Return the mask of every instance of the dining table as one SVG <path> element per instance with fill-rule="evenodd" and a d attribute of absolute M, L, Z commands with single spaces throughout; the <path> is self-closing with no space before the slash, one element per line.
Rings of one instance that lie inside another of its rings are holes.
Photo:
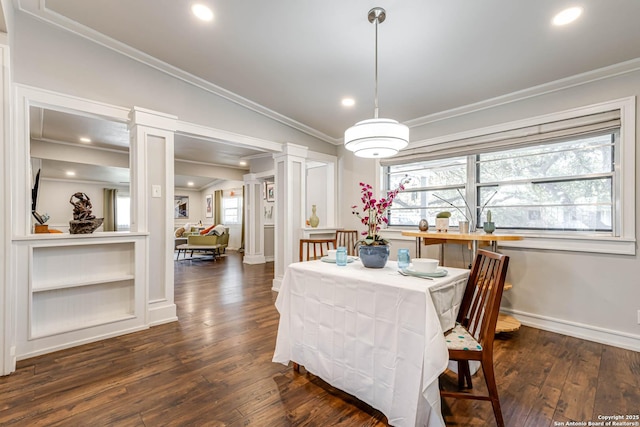
<path fill-rule="evenodd" d="M 384 268 L 365 268 L 357 257 L 350 257 L 347 266 L 339 266 L 326 259 L 290 264 L 286 269 L 275 304 L 280 316 L 273 361 L 287 365 L 291 362 L 300 365 L 332 386 L 350 394 L 382 412 L 391 426 L 412 426 L 445 427 L 441 412 L 438 378 L 448 365 L 448 352 L 443 332 L 453 328 L 470 270 L 455 268 L 440 268 L 433 274 L 419 273 L 409 268 L 399 270 L 396 261 L 388 261 Z"/>

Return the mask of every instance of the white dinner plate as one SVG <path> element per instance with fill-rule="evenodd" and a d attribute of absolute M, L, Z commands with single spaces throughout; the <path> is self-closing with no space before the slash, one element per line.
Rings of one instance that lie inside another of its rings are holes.
<path fill-rule="evenodd" d="M 336 263 L 336 259 L 335 258 L 331 259 L 327 256 L 321 258 L 321 261 L 329 263 Z M 347 262 L 350 263 L 356 260 L 358 258 L 353 256 L 348 256 L 347 258 Z"/>
<path fill-rule="evenodd" d="M 435 271 L 430 273 L 424 272 L 419 272 L 410 267 L 401 270 L 407 274 L 417 277 L 422 277 L 437 278 L 446 276 L 449 272 L 447 270 L 443 268 L 439 268 Z"/>

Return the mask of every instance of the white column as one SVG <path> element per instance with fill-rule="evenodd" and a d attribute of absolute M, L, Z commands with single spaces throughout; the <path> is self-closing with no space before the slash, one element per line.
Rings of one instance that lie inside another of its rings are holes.
<path fill-rule="evenodd" d="M 258 179 L 254 173 L 244 175 L 244 183 L 245 207 L 244 205 L 245 219 L 244 225 L 245 231 L 245 250 L 243 262 L 249 264 L 261 264 L 265 263 L 264 250 L 264 221 L 262 201 L 262 196 L 263 182 Z"/>
<path fill-rule="evenodd" d="M 145 109 L 134 107 L 130 113 L 130 127 L 131 147 L 130 154 L 132 215 L 131 220 L 131 231 L 148 232 L 146 277 L 147 301 L 146 324 L 154 325 L 177 320 L 174 298 L 174 278 L 173 263 L 174 242 L 173 235 L 174 163 L 174 135 L 177 117 Z M 160 189 L 160 193 L 154 196 L 151 189 L 155 186 Z"/>
<path fill-rule="evenodd" d="M 4 172 L 0 174 L 0 202 L 3 207 L 0 211 L 0 341 L 0 375 L 7 375 L 14 371 L 16 366 L 15 345 L 15 288 L 10 286 L 11 280 L 10 276 L 15 273 L 11 267 L 9 256 L 11 252 L 11 229 L 9 208 L 11 204 L 9 188 L 9 177 L 10 171 L 14 170 L 9 163 L 11 142 L 10 121 L 10 85 L 9 48 L 7 39 L 3 36 L 0 45 L 0 142 L 0 167 Z"/>
<path fill-rule="evenodd" d="M 299 245 L 300 231 L 303 227 L 305 212 L 304 205 L 306 198 L 306 166 L 307 147 L 291 144 L 285 144 L 282 153 L 274 154 L 275 168 L 275 195 L 276 203 L 275 238 L 275 257 L 273 290 L 279 290 L 286 268 L 290 263 L 299 261 Z"/>

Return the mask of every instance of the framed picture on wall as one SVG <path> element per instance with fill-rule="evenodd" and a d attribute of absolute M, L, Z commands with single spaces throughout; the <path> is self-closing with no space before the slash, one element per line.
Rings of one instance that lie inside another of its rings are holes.
<path fill-rule="evenodd" d="M 275 184 L 273 183 L 266 183 L 266 201 L 269 202 L 274 202 L 275 200 Z"/>
<path fill-rule="evenodd" d="M 175 218 L 180 219 L 185 218 L 183 219 L 189 218 L 189 196 L 176 195 L 174 199 L 175 204 L 174 205 Z"/>
<path fill-rule="evenodd" d="M 207 195 L 206 198 L 206 206 L 205 217 L 210 218 L 214 217 L 213 216 L 213 195 Z"/>

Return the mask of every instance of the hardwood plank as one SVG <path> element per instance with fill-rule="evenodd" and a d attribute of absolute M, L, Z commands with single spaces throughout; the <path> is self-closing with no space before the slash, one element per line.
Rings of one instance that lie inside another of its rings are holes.
<path fill-rule="evenodd" d="M 568 374 L 562 390 L 555 415 L 561 415 L 575 421 L 582 421 L 595 420 L 593 412 L 595 401 L 596 388 L 598 384 L 598 374 L 600 366 L 600 360 L 603 346 L 599 344 L 572 338 L 567 340 L 570 347 L 575 342 L 574 350 L 574 360 Z"/>

